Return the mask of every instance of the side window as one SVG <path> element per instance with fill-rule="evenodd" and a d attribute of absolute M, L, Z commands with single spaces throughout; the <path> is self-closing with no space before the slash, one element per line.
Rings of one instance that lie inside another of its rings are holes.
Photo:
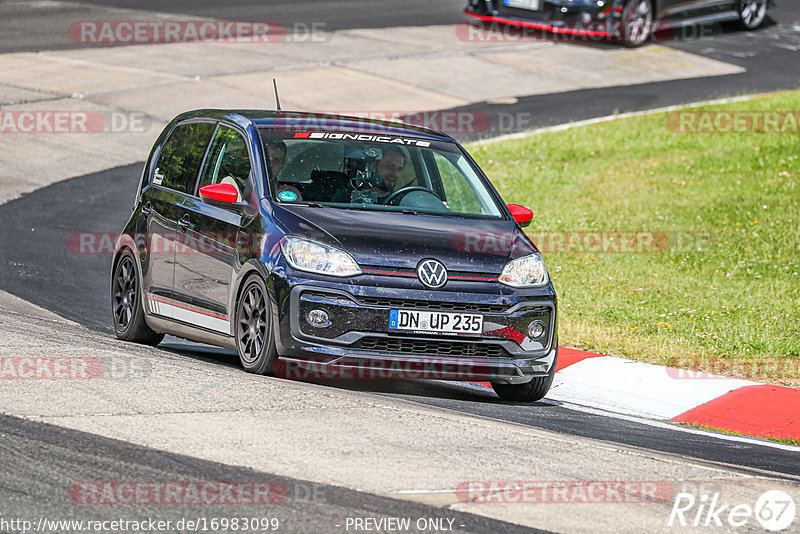
<path fill-rule="evenodd" d="M 442 185 L 446 195 L 448 207 L 455 212 L 468 213 L 483 213 L 480 200 L 469 182 L 459 168 L 457 167 L 441 154 L 435 153 L 435 160 L 440 177 L 442 181 Z"/>
<path fill-rule="evenodd" d="M 187 194 L 193 194 L 197 177 L 208 143 L 215 128 L 215 124 L 205 123 L 190 123 L 177 126 L 173 131 L 163 147 L 154 173 L 152 182 L 156 185 L 160 185 Z"/>
<path fill-rule="evenodd" d="M 252 190 L 252 180 L 250 179 L 251 163 L 247 146 L 245 140 L 239 132 L 226 126 L 220 125 L 213 141 L 201 175 L 200 186 L 225 183 L 235 186 L 237 190 L 239 202 L 247 198 Z"/>

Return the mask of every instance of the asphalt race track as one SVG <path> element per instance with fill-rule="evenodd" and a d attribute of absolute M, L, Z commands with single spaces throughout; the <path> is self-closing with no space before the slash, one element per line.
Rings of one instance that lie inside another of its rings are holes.
<path fill-rule="evenodd" d="M 612 462 L 660 466 L 659 479 L 681 481 L 694 469 L 699 480 L 713 484 L 748 479 L 760 492 L 776 481 L 800 487 L 799 449 L 763 440 L 728 436 L 546 400 L 528 405 L 501 402 L 490 390 L 471 384 L 429 381 L 342 380 L 295 383 L 245 374 L 234 353 L 168 337 L 156 350 L 118 343 L 112 333 L 109 304 L 110 246 L 130 214 L 142 162 L 61 180 L 0 205 L 0 290 L 82 326 L 59 337 L 59 323 L 27 315 L 23 306 L 0 318 L 0 332 L 10 324 L 53 329 L 29 338 L 49 341 L 70 354 L 90 354 L 99 346 L 143 361 L 153 368 L 167 367 L 174 384 L 183 384 L 184 377 L 227 377 L 230 382 L 275 395 L 264 399 L 312 420 L 301 404 L 319 398 L 320 406 L 353 400 L 372 406 L 364 416 L 378 421 L 391 412 L 400 424 L 429 415 L 428 430 L 457 421 L 479 434 L 478 423 L 527 432 L 564 449 L 563 458 L 528 451 L 540 465 L 555 461 L 554 477 L 577 476 L 564 465 L 574 464 L 579 472 L 586 458 L 608 458 Z M 221 452 L 205 449 L 181 435 L 110 439 L 124 434 L 119 428 L 156 428 L 161 416 L 169 417 L 165 427 L 178 433 L 190 416 L 230 418 L 229 430 L 262 424 L 241 417 L 254 414 L 261 399 L 250 399 L 229 411 L 205 407 L 189 415 L 165 401 L 150 412 L 129 401 L 141 392 L 124 382 L 97 385 L 97 396 L 109 405 L 72 408 L 84 384 L 35 413 L 30 399 L 19 399 L 19 413 L 0 407 L 0 517 L 111 520 L 125 515 L 176 521 L 210 514 L 200 505 L 83 506 L 69 492 L 79 481 L 206 481 L 271 482 L 286 490 L 283 505 L 257 510 L 244 504 L 212 507 L 215 517 L 274 516 L 291 532 L 346 532 L 345 522 L 352 517 L 406 517 L 450 521 L 457 532 L 615 531 L 615 524 L 591 523 L 592 510 L 607 518 L 605 509 L 538 508 L 522 521 L 508 511 L 484 512 L 460 502 L 436 500 L 437 490 L 416 498 L 414 489 L 433 488 L 456 454 L 447 440 L 435 443 L 436 450 L 421 460 L 427 468 L 406 495 L 338 473 L 336 463 L 348 464 L 360 453 L 350 442 L 329 443 L 324 426 L 285 439 L 285 447 L 307 445 L 331 455 L 326 468 L 290 451 L 257 451 L 262 458 L 275 459 L 275 470 L 241 466 L 270 464 Z M 659 43 L 672 49 L 744 68 L 742 73 L 567 91 L 476 103 L 450 109 L 487 113 L 496 125 L 499 116 L 531 117 L 508 131 L 456 134 L 463 142 L 487 135 L 711 99 L 800 87 L 800 2 L 780 0 L 763 29 L 748 34 L 731 25 L 715 26 L 708 36 Z M 85 46 L 69 40 L 63 30 L 74 20 L 165 19 L 274 20 L 286 25 L 322 21 L 326 31 L 452 25 L 464 21 L 463 0 L 247 0 L 229 1 L 87 0 L 73 2 L 0 0 L 0 54 L 79 51 Z M 427 443 L 403 443 L 376 431 L 376 450 L 393 439 L 412 452 Z M 15 407 L 12 386 L 0 391 L 0 401 Z M 634 518 L 618 531 L 636 532 L 646 528 Z M 246 447 L 254 444 L 232 433 L 224 439 Z M 569 515 L 583 515 L 586 527 L 576 528 Z M 498 459 L 498 465 L 515 465 L 514 457 Z M 655 475 L 643 470 L 635 476 L 650 481 Z M 125 410 L 114 411 L 117 392 Z M 611 45 L 585 43 L 586 48 L 603 49 Z M 81 248 L 82 236 L 92 235 L 90 245 Z M 222 400 L 236 397 L 233 392 L 218 392 Z M 188 406 L 196 399 L 187 393 L 181 400 Z M 663 529 L 667 515 L 654 515 Z M 320 479 L 349 482 L 319 483 Z M 325 498 L 308 498 L 317 491 Z"/>
<path fill-rule="evenodd" d="M 90 490 L 85 493 L 63 492 L 62 488 L 95 480 L 98 472 L 111 479 L 150 482 L 167 481 L 191 484 L 197 481 L 236 481 L 240 483 L 268 483 L 275 492 L 275 500 L 281 505 L 269 519 L 276 518 L 283 526 L 289 525 L 296 532 L 325 532 L 345 523 L 347 517 L 359 516 L 380 517 L 421 517 L 450 520 L 461 532 L 532 533 L 546 532 L 470 514 L 439 510 L 415 503 L 387 498 L 341 488 L 309 483 L 260 472 L 167 453 L 157 453 L 126 443 L 48 425 L 0 415 L 0 425 L 6 439 L 13 440 L 13 447 L 0 447 L 0 463 L 3 467 L 0 482 L 5 491 L 19 495 L 4 508 L 5 514 L 38 522 L 39 516 L 51 520 L 107 521 L 118 519 L 127 506 L 85 506 L 79 515 L 75 513 L 76 503 L 87 502 L 97 494 Z M 135 505 L 137 514 L 175 523 L 183 519 L 192 519 L 207 515 L 202 505 L 159 506 L 159 502 L 147 506 Z M 251 504 L 221 505 L 217 510 L 217 517 L 263 517 L 263 509 L 254 510 Z M 42 464 L 60 467 L 51 471 L 43 471 L 37 467 Z M 36 510 L 36 519 L 32 515 L 31 510 Z"/>
<path fill-rule="evenodd" d="M 575 91 L 519 98 L 514 104 L 484 104 L 469 106 L 492 115 L 526 113 L 532 118 L 532 127 L 560 124 L 620 113 L 641 111 L 694 102 L 795 88 L 800 78 L 800 63 L 797 58 L 800 47 L 800 4 L 793 2 L 780 2 L 777 8 L 769 12 L 772 20 L 758 32 L 749 33 L 740 31 L 735 24 L 717 26 L 710 30 L 710 35 L 703 38 L 666 41 L 667 46 L 740 66 L 747 69 L 745 73 L 694 79 L 669 81 L 657 83 Z M 788 25 L 789 29 L 778 29 L 777 20 Z M 597 47 L 613 46 L 605 44 L 585 44 Z"/>
<path fill-rule="evenodd" d="M 80 323 L 106 336 L 114 336 L 110 325 L 108 284 L 111 256 L 100 237 L 81 250 L 79 235 L 113 235 L 127 220 L 142 165 L 132 165 L 57 183 L 0 206 L 0 242 L 7 244 L 0 251 L 0 278 L 3 282 L 3 289 L 37 305 Z M 394 382 L 349 380 L 326 385 L 335 388 L 345 388 L 394 396 L 433 406 L 555 431 L 716 462 L 800 477 L 800 467 L 795 452 L 775 448 L 765 444 L 731 441 L 706 434 L 689 434 L 677 428 L 657 428 L 633 421 L 596 415 L 544 402 L 529 407 L 500 402 L 492 391 L 483 391 L 457 384 L 426 381 Z M 209 365 L 238 365 L 237 358 L 217 348 L 193 356 L 202 358 Z"/>
<path fill-rule="evenodd" d="M 286 26 L 312 21 L 324 23 L 324 28 L 331 31 L 356 28 L 377 28 L 458 23 L 462 19 L 461 10 L 464 6 L 462 0 L 317 0 L 240 0 L 229 2 L 183 0 L 164 2 L 157 0 L 91 0 L 78 3 L 67 3 L 56 7 L 45 4 L 41 10 L 34 3 L 12 2 L 0 6 L 4 16 L 16 17 L 16 24 L 5 29 L 0 44 L 0 53 L 22 51 L 49 50 L 81 47 L 67 39 L 60 30 L 74 20 L 117 20 L 122 13 L 172 14 L 199 19 L 210 18 L 229 21 L 277 21 Z"/>

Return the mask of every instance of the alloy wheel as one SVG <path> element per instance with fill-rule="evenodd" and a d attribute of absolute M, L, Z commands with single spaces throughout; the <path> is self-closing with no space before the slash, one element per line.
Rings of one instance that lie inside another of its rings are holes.
<path fill-rule="evenodd" d="M 245 290 L 238 312 L 238 326 L 237 341 L 239 345 L 239 352 L 244 362 L 251 364 L 257 360 L 262 351 L 267 335 L 267 327 L 268 323 L 266 299 L 259 283 L 251 283 Z"/>
<path fill-rule="evenodd" d="M 118 330 L 123 331 L 127 329 L 130 324 L 136 308 L 138 293 L 138 289 L 137 278 L 134 264 L 130 256 L 124 256 L 118 263 L 115 275 L 113 296 L 114 300 L 114 319 Z"/>
<path fill-rule="evenodd" d="M 636 46 L 643 44 L 649 39 L 651 31 L 653 27 L 653 12 L 650 0 L 633 0 L 627 6 L 624 17 L 625 29 L 625 41 Z"/>
<path fill-rule="evenodd" d="M 740 4 L 740 14 L 741 20 L 745 27 L 752 29 L 756 28 L 761 25 L 766 15 L 767 0 L 742 0 Z"/>

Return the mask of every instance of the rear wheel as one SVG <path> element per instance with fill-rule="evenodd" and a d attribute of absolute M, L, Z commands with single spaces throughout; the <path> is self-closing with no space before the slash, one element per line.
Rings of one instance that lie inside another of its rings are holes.
<path fill-rule="evenodd" d="M 649 39 L 654 27 L 654 12 L 652 0 L 628 0 L 623 9 L 622 15 L 624 36 L 623 37 L 625 45 L 629 47 L 638 47 L 644 45 Z"/>
<path fill-rule="evenodd" d="M 155 332 L 146 324 L 142 307 L 141 294 L 141 286 L 133 254 L 127 250 L 117 258 L 113 272 L 111 299 L 114 327 L 116 336 L 122 340 L 155 346 L 163 340 L 164 334 Z"/>
<path fill-rule="evenodd" d="M 245 370 L 255 374 L 273 374 L 273 369 L 278 357 L 271 321 L 271 309 L 266 285 L 260 276 L 254 275 L 246 281 L 236 307 L 235 328 L 237 347 L 240 360 Z"/>
<path fill-rule="evenodd" d="M 535 402 L 545 397 L 551 386 L 556 372 L 557 362 L 557 355 L 547 375 L 533 378 L 530 382 L 523 384 L 509 384 L 491 383 L 495 392 L 502 400 L 520 402 Z"/>
<path fill-rule="evenodd" d="M 744 29 L 751 30 L 758 28 L 762 24 L 766 17 L 768 0 L 738 0 L 738 10 L 740 22 Z"/>

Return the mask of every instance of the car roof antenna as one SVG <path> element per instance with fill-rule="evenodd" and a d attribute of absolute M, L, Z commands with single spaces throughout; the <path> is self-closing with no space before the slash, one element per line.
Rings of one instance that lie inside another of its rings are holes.
<path fill-rule="evenodd" d="M 277 111 L 281 111 L 281 107 L 278 92 L 277 84 L 276 79 L 273 78 L 273 82 L 276 100 L 277 107 Z"/>

